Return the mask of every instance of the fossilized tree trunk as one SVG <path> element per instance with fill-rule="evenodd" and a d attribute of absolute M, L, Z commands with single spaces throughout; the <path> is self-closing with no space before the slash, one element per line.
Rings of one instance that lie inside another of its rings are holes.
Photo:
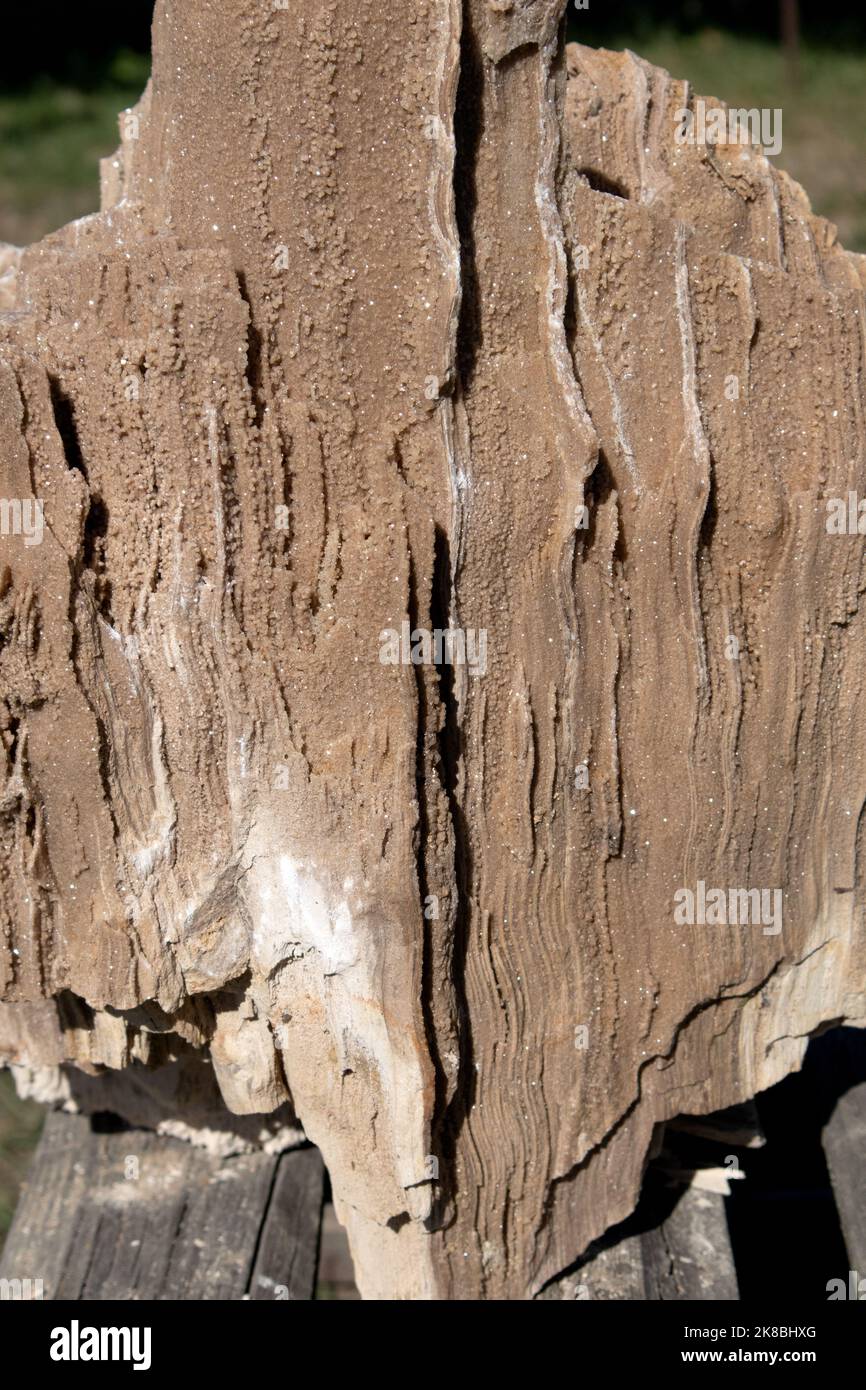
<path fill-rule="evenodd" d="M 367 1296 L 529 1297 L 634 1205 L 654 1125 L 679 1112 L 703 1113 L 752 1095 L 798 1065 L 809 1034 L 832 1020 L 863 1022 L 863 539 L 827 531 L 827 501 L 864 487 L 864 260 L 844 253 L 798 189 L 750 145 L 681 145 L 674 136 L 689 89 L 633 56 L 562 47 L 563 0 L 362 0 L 159 0 L 151 88 L 122 122 L 123 150 L 104 165 L 103 211 L 0 263 L 0 400 L 4 499 L 43 502 L 44 531 L 5 528 L 0 619 L 4 751 L 0 1054 L 30 1091 L 160 1119 L 175 1132 L 232 1128 L 216 1090 L 236 1119 L 234 1142 L 291 1142 L 299 1127 L 322 1148 Z M 781 893 L 782 915 L 730 925 L 683 924 L 676 904 L 699 885 Z M 387 638 L 405 628 L 465 633 L 474 662 L 386 662 Z"/>

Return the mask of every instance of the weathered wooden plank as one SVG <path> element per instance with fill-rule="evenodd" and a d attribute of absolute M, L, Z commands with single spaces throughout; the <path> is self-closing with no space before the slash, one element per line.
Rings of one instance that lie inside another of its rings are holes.
<path fill-rule="evenodd" d="M 659 1181 L 657 1173 L 650 1179 L 636 1213 L 588 1251 L 584 1260 L 552 1284 L 539 1297 L 546 1300 L 600 1300 L 604 1301 L 737 1300 L 738 1290 L 722 1195 L 694 1186 L 684 1187 L 680 1195 Z"/>
<path fill-rule="evenodd" d="M 738 1288 L 722 1195 L 691 1187 L 685 1190 L 666 1220 L 656 1227 L 643 1233 L 641 1240 L 644 1267 L 645 1297 L 649 1300 L 694 1300 L 735 1301 L 738 1297 Z"/>
<path fill-rule="evenodd" d="M 626 1235 L 616 1242 L 599 1250 L 580 1269 L 561 1280 L 542 1296 L 565 1300 L 618 1301 L 642 1301 L 645 1297 L 643 1257 L 640 1235 Z"/>
<path fill-rule="evenodd" d="M 266 1214 L 249 1289 L 249 1297 L 255 1300 L 282 1298 L 311 1300 L 315 1289 L 324 1193 L 324 1167 L 319 1150 L 308 1148 L 288 1152 L 279 1159 L 272 1193 Z"/>
<path fill-rule="evenodd" d="M 823 1133 L 823 1145 L 843 1234 L 852 1267 L 866 1272 L 866 1083 L 861 1083 L 839 1099 L 832 1116 Z"/>
<path fill-rule="evenodd" d="M 836 1063 L 836 1081 L 842 1091 L 822 1132 L 822 1143 L 851 1268 L 866 1275 L 866 1037 L 850 1030 L 841 1030 L 833 1039 L 822 1040 L 827 1060 Z"/>
<path fill-rule="evenodd" d="M 47 1117 L 43 1133 L 22 1186 L 15 1216 L 0 1257 L 0 1278 L 42 1280 L 45 1298 L 54 1297 L 67 1255 L 73 1213 L 84 1198 L 87 1184 L 85 1169 L 81 1161 L 84 1150 L 84 1136 L 90 1132 L 90 1122 L 84 1116 L 63 1116 L 52 1113 Z"/>
<path fill-rule="evenodd" d="M 77 1300 L 120 1299 L 230 1300 L 277 1295 L 281 1285 L 292 1299 L 313 1297 L 324 1170 L 318 1151 L 306 1150 L 277 1156 L 261 1153 L 222 1157 L 146 1131 L 126 1129 L 112 1133 L 95 1133 L 86 1117 L 51 1114 L 48 1119 L 0 1261 L 0 1277 L 42 1279 L 45 1298 Z"/>

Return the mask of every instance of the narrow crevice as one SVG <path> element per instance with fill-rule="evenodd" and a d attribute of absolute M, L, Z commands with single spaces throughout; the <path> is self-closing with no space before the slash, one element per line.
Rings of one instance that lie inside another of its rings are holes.
<path fill-rule="evenodd" d="M 598 521 L 602 509 L 613 500 L 616 506 L 617 522 L 617 532 L 613 552 L 613 559 L 621 568 L 629 556 L 622 524 L 621 510 L 618 501 L 618 490 L 614 476 L 604 451 L 599 449 L 597 463 L 584 484 L 584 504 L 587 510 L 587 527 L 580 532 L 580 559 L 585 562 L 594 551 L 597 539 Z"/>
<path fill-rule="evenodd" d="M 710 550 L 718 522 L 718 507 L 715 460 L 711 457 L 709 462 L 710 478 L 706 504 L 699 531 L 698 544 L 699 558 Z"/>
<path fill-rule="evenodd" d="M 61 440 L 68 468 L 73 471 L 78 471 L 87 481 L 88 475 L 81 448 L 79 435 L 76 423 L 73 403 L 63 390 L 57 377 L 49 376 L 50 395 L 56 428 Z"/>
<path fill-rule="evenodd" d="M 575 380 L 583 395 L 583 389 L 578 372 L 575 349 L 578 331 L 578 309 L 577 276 L 579 272 L 575 267 L 570 236 L 563 232 L 562 244 L 566 260 L 566 292 L 563 310 L 563 329 Z"/>
<path fill-rule="evenodd" d="M 445 661 L 438 666 L 439 695 L 445 718 L 438 733 L 440 777 L 451 807 L 455 811 L 461 752 L 461 740 L 453 665 Z M 435 534 L 433 581 L 431 596 L 431 624 L 434 629 L 446 630 L 450 627 L 452 614 L 451 560 L 449 539 L 442 528 L 437 527 Z"/>
<path fill-rule="evenodd" d="M 92 493 L 83 529 L 82 544 L 82 564 L 84 569 L 91 571 L 94 577 L 93 598 L 100 615 L 113 627 L 115 626 L 112 610 L 112 586 L 107 574 L 106 544 L 109 524 L 109 512 L 104 500 L 98 494 Z"/>
<path fill-rule="evenodd" d="M 427 855 L 430 831 L 428 804 L 427 769 L 427 750 L 430 713 L 424 666 L 413 665 L 417 704 L 415 765 L 415 779 L 418 820 L 415 841 L 416 870 L 422 913 L 422 966 L 421 1003 L 427 1043 L 434 1067 L 436 1082 L 436 1097 L 438 1102 L 444 1081 L 432 1008 L 432 1000 L 435 983 L 433 979 L 433 965 L 432 926 L 424 910 L 429 898 L 430 889 Z M 409 560 L 409 592 L 407 609 L 411 633 L 417 630 L 419 619 L 418 586 L 414 557 L 410 547 Z"/>
<path fill-rule="evenodd" d="M 626 200 L 630 200 L 630 193 L 623 183 L 614 179 L 598 170 L 591 167 L 584 167 L 578 171 L 588 184 L 590 188 L 596 192 Z"/>
<path fill-rule="evenodd" d="M 698 532 L 694 561 L 694 574 L 696 598 L 702 645 L 706 651 L 706 636 L 709 626 L 709 615 L 718 604 L 718 588 L 713 572 L 712 564 L 713 542 L 718 521 L 718 508 L 715 461 L 711 453 L 708 458 L 709 482 L 704 510 Z M 705 685 L 705 696 L 707 708 L 711 708 L 714 702 L 713 681 L 708 678 Z M 729 634 L 725 634 L 726 641 Z"/>
<path fill-rule="evenodd" d="M 105 723 L 96 704 L 79 662 L 79 634 L 76 619 L 76 598 L 81 568 L 80 564 L 73 564 L 72 569 L 67 616 L 71 633 L 69 656 L 76 681 L 93 719 L 97 735 L 97 755 L 100 783 L 105 807 L 111 820 L 115 844 L 120 836 L 113 802 L 110 775 L 110 746 Z"/>
<path fill-rule="evenodd" d="M 86 568 L 99 572 L 104 565 L 103 545 L 108 529 L 108 510 L 102 498 L 92 493 L 84 526 L 83 537 L 83 563 Z"/>
<path fill-rule="evenodd" d="M 435 756 L 437 780 L 446 797 L 454 844 L 455 903 L 451 960 L 451 978 L 458 1008 L 457 1029 L 460 1040 L 460 1063 L 454 1096 L 448 1102 L 448 1078 L 440 1055 L 433 1000 L 437 984 L 434 973 L 434 934 L 438 919 L 429 920 L 422 911 L 423 937 L 421 1002 L 427 1042 L 435 1073 L 435 1095 L 431 1125 L 431 1147 L 439 1162 L 439 1186 L 430 1228 L 441 1226 L 444 1212 L 453 1197 L 453 1166 L 457 1128 L 472 1104 L 474 1081 L 463 981 L 468 933 L 469 844 L 465 821 L 458 797 L 459 774 L 462 746 L 453 666 L 445 660 L 436 667 L 436 698 L 432 702 L 426 666 L 414 666 L 418 706 L 416 745 L 416 792 L 419 816 L 416 849 L 417 874 L 422 907 L 428 902 L 431 888 L 427 851 L 430 834 L 428 770 L 430 757 Z M 432 631 L 448 631 L 451 625 L 452 582 L 449 540 L 443 528 L 435 528 L 429 622 Z M 410 556 L 410 586 L 408 612 L 411 632 L 419 626 L 418 586 L 414 563 Z"/>
<path fill-rule="evenodd" d="M 439 1163 L 439 1181 L 428 1229 L 443 1229 L 453 1222 L 456 1191 L 455 1163 L 458 1137 L 473 1105 L 477 1082 L 465 982 L 470 914 L 472 867 L 469 833 L 459 793 L 463 743 L 453 666 L 444 661 L 437 669 L 438 701 L 436 740 L 437 775 L 447 802 L 453 842 L 455 899 L 451 923 L 450 978 L 454 1001 L 458 1062 L 452 1094 L 448 1097 L 448 1078 L 439 1058 L 432 1001 L 434 988 L 431 924 L 424 923 L 425 955 L 423 994 L 430 1047 L 436 1069 L 436 1092 L 431 1129 L 431 1145 Z M 472 22 L 471 5 L 464 0 L 459 71 L 454 113 L 454 209 L 460 260 L 460 304 L 455 347 L 455 402 L 464 402 L 470 393 L 482 340 L 480 296 L 475 229 L 478 202 L 477 163 L 483 132 L 484 59 Z M 450 539 L 444 528 L 435 527 L 430 623 L 432 630 L 449 631 L 455 612 L 454 578 Z M 427 747 L 429 710 L 419 681 L 419 752 Z"/>
<path fill-rule="evenodd" d="M 96 491 L 91 491 L 82 533 L 80 561 L 73 565 L 72 586 L 73 594 L 82 569 L 88 570 L 94 575 L 94 585 L 91 597 L 99 613 L 111 626 L 115 626 L 112 610 L 112 586 L 107 577 L 106 547 L 109 519 L 108 508 L 103 498 Z M 67 466 L 71 471 L 78 472 L 89 484 L 89 474 L 84 459 L 72 399 L 65 393 L 57 377 L 49 376 L 49 390 L 55 424 L 62 446 Z"/>
<path fill-rule="evenodd" d="M 454 117 L 455 160 L 454 167 L 455 213 L 461 260 L 461 302 L 457 333 L 456 367 L 461 396 L 465 396 L 471 389 L 477 357 L 482 344 L 480 295 L 475 238 L 475 222 L 478 200 L 476 167 L 483 134 L 483 111 L 484 61 L 480 46 L 473 30 L 470 6 L 464 2 L 463 26 L 461 38 L 460 70 Z"/>
<path fill-rule="evenodd" d="M 264 411 L 264 352 L 263 337 L 256 323 L 245 274 L 238 270 L 237 279 L 239 291 L 248 311 L 246 374 L 255 414 L 255 424 L 258 429 L 261 425 Z"/>
<path fill-rule="evenodd" d="M 445 1109 L 437 1108 L 439 1123 L 434 1125 L 434 1147 L 440 1159 L 440 1189 L 431 1227 L 444 1223 L 444 1213 L 455 1197 L 455 1162 L 458 1137 L 474 1103 L 477 1085 L 472 1034 L 466 994 L 466 965 L 469 940 L 471 889 L 473 872 L 470 835 L 459 793 L 461 763 L 465 754 L 453 666 L 444 662 L 439 669 L 439 699 L 443 716 L 438 732 L 439 778 L 447 800 L 453 835 L 455 892 L 451 970 L 457 1013 L 459 1064 L 454 1093 Z M 452 620 L 452 573 L 449 541 L 444 531 L 437 527 L 434 564 L 434 579 L 431 600 L 431 623 L 435 629 L 448 630 Z"/>
<path fill-rule="evenodd" d="M 10 714 L 6 731 L 7 735 L 6 748 L 7 756 L 10 764 L 14 769 L 17 759 L 20 723 L 20 717 Z"/>

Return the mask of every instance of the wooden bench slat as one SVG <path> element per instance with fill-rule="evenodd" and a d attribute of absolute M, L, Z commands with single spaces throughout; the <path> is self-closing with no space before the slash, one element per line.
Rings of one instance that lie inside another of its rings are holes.
<path fill-rule="evenodd" d="M 279 1161 L 272 1196 L 267 1210 L 249 1289 L 250 1299 L 261 1300 L 282 1296 L 279 1290 L 286 1289 L 290 1299 L 310 1299 L 315 1289 L 324 1195 L 324 1166 L 318 1150 L 309 1148 L 291 1151 L 282 1155 Z"/>
<path fill-rule="evenodd" d="M 648 1300 L 692 1300 L 737 1301 L 738 1286 L 728 1230 L 723 1196 L 694 1187 L 686 1189 L 667 1219 L 654 1229 L 642 1233 L 641 1240 L 644 1260 L 645 1296 Z"/>
<path fill-rule="evenodd" d="M 77 1300 L 121 1299 L 228 1300 L 284 1296 L 310 1300 L 314 1290 L 324 1179 L 322 1158 L 312 1147 L 279 1155 L 256 1153 L 222 1158 L 177 1140 L 141 1130 L 96 1134 L 86 1117 L 55 1113 L 48 1116 L 0 1261 L 0 1278 L 42 1280 L 45 1298 Z"/>
<path fill-rule="evenodd" d="M 830 1119 L 823 1132 L 822 1141 L 844 1238 L 852 1268 L 866 1275 L 866 1083 L 861 1083 L 840 1098 Z"/>

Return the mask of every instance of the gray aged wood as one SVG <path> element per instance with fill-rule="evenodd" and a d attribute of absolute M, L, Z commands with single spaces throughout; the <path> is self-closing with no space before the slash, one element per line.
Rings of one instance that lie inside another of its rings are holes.
<path fill-rule="evenodd" d="M 42 1280 L 45 1299 L 92 1300 L 225 1300 L 274 1298 L 311 1299 L 314 1291 L 324 1172 L 319 1151 L 309 1148 L 276 1156 L 259 1153 L 224 1158 L 140 1129 L 95 1134 L 87 1117 L 54 1113 L 48 1116 L 0 1261 L 0 1278 Z"/>
<path fill-rule="evenodd" d="M 568 1280 L 561 1296 L 567 1298 L 612 1301 L 645 1300 L 645 1290 L 641 1236 L 633 1235 L 623 1238 L 613 1245 L 603 1248 L 584 1266 Z"/>
<path fill-rule="evenodd" d="M 851 1269 L 866 1275 L 866 1081 L 858 1081 L 840 1095 L 822 1133 L 822 1142 Z M 838 1057 L 842 1074 L 842 1085 L 852 1075 L 862 1075 L 863 1049 L 858 1039 L 847 1039 L 842 1036 L 834 1043 L 834 1055 Z"/>
<path fill-rule="evenodd" d="M 695 1188 L 688 1188 L 661 1226 L 642 1234 L 641 1241 L 644 1261 L 645 1297 L 649 1300 L 694 1300 L 735 1301 L 738 1297 L 738 1288 L 722 1196 Z"/>
<path fill-rule="evenodd" d="M 722 1196 L 692 1187 L 685 1189 L 669 1213 L 648 1229 L 636 1230 L 634 1220 L 627 1222 L 619 1238 L 594 1250 L 584 1264 L 552 1284 L 539 1296 L 545 1300 L 637 1301 L 699 1300 L 728 1301 L 738 1299 L 738 1289 Z"/>
<path fill-rule="evenodd" d="M 322 1213 L 324 1168 L 318 1149 L 308 1148 L 285 1153 L 278 1161 L 272 1193 L 265 1216 L 249 1290 L 251 1299 L 262 1300 L 285 1296 L 284 1291 L 293 1299 L 310 1299 L 315 1288 Z"/>

